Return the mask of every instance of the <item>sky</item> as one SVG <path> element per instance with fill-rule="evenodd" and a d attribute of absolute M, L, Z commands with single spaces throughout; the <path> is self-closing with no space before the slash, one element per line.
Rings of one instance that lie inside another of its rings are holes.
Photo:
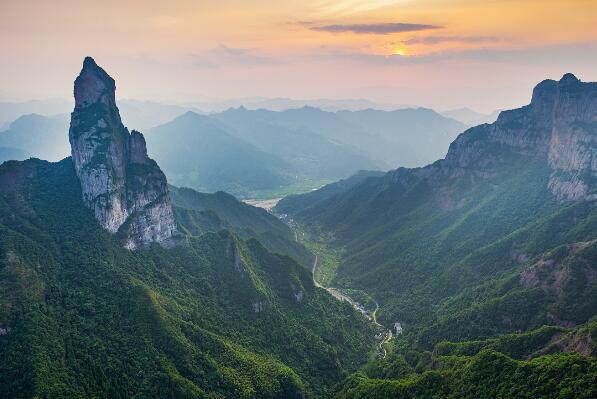
<path fill-rule="evenodd" d="M 280 97 L 302 99 L 332 98 L 363 98 L 378 102 L 424 106 L 442 110 L 466 106 L 482 112 L 515 107 L 528 103 L 534 85 L 546 78 L 558 79 L 566 72 L 571 72 L 584 81 L 597 81 L 597 0 L 366 0 L 246 0 L 86 1 L 76 0 L 28 1 L 0 0 L 0 100 L 21 100 L 71 97 L 73 81 L 81 67 L 84 56 L 90 55 L 116 79 L 119 97 L 183 104 L 195 102 L 250 97 Z"/>

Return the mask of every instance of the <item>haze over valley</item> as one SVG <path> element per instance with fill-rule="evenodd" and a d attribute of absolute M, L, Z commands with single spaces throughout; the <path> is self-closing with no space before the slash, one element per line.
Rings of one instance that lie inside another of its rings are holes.
<path fill-rule="evenodd" d="M 113 2 L 76 4 L 60 1 L 6 3 L 0 16 L 2 63 L 0 102 L 0 398 L 261 398 L 266 399 L 597 398 L 597 99 L 595 2 L 586 1 L 336 1 Z"/>

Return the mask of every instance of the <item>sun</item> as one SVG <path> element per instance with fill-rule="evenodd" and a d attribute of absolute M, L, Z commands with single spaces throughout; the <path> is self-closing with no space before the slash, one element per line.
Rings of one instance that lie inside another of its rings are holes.
<path fill-rule="evenodd" d="M 403 56 L 407 56 L 408 54 L 405 48 L 401 47 L 398 47 L 394 49 L 392 54 L 394 55 Z"/>

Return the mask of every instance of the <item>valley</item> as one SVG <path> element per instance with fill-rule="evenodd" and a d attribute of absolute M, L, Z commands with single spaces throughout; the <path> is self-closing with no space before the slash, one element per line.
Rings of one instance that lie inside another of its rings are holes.
<path fill-rule="evenodd" d="M 347 291 L 332 287 L 323 285 L 317 281 L 319 261 L 319 252 L 322 247 L 318 245 L 318 250 L 313 251 L 314 257 L 312 269 L 313 283 L 316 287 L 325 289 L 333 297 L 339 301 L 348 303 L 368 320 L 372 323 L 376 330 L 375 338 L 378 342 L 377 344 L 376 357 L 383 359 L 387 356 L 387 352 L 386 345 L 390 342 L 393 337 L 392 329 L 388 329 L 379 323 L 376 315 L 380 305 L 373 299 L 369 297 L 369 302 L 367 307 L 351 297 Z M 300 233 L 295 231 L 296 236 L 304 238 L 304 232 Z M 314 247 L 308 243 L 304 243 L 309 248 Z M 360 294 L 362 295 L 369 296 L 365 293 Z"/>
<path fill-rule="evenodd" d="M 74 83 L 75 104 L 68 131 L 61 133 L 62 119 L 37 116 L 19 118 L 0 139 L 6 154 L 28 155 L 17 146 L 56 160 L 68 138 L 71 155 L 53 163 L 35 158 L 3 161 L 0 170 L 0 389 L 12 398 L 54 397 L 267 398 L 429 398 L 528 397 L 594 398 L 597 374 L 597 212 L 595 206 L 597 84 L 583 82 L 571 74 L 536 85 L 529 105 L 501 112 L 496 121 L 467 129 L 450 143 L 445 157 L 424 166 L 396 168 L 386 172 L 365 169 L 385 162 L 379 147 L 364 145 L 379 134 L 377 145 L 386 146 L 388 122 L 425 115 L 443 124 L 430 110 L 326 112 L 308 107 L 284 111 L 233 109 L 209 117 L 190 111 L 144 133 L 126 128 L 117 106 L 115 80 L 89 56 Z M 283 152 L 276 145 L 295 137 Z M 303 157 L 321 150 L 320 158 Z M 355 126 L 366 121 L 370 131 Z"/>
<path fill-rule="evenodd" d="M 595 153 L 593 120 L 597 112 L 595 97 L 596 83 L 583 83 L 569 73 L 557 81 L 546 80 L 535 87 L 530 105 L 501 113 L 495 124 L 473 127 L 456 138 L 445 158 L 423 168 L 394 170 L 382 175 L 360 176 L 335 183 L 308 194 L 285 197 L 273 209 L 299 231 L 307 247 L 319 255 L 312 273 L 343 300 L 349 301 L 371 318 L 402 332 L 399 337 L 381 336 L 378 357 L 348 379 L 336 398 L 411 397 L 445 397 L 476 397 L 493 391 L 475 376 L 463 384 L 472 371 L 494 370 L 489 379 L 505 387 L 516 387 L 534 398 L 544 387 L 512 375 L 523 369 L 532 373 L 555 372 L 560 362 L 578 363 L 585 371 L 568 377 L 585 387 L 577 391 L 579 398 L 593 395 L 592 380 L 595 376 L 596 311 L 593 244 L 593 191 L 591 162 Z M 572 383 L 570 379 L 553 390 L 562 393 Z M 514 369 L 505 375 L 497 372 L 508 364 Z M 570 346 L 558 344 L 560 339 L 577 341 Z M 352 298 L 366 299 L 369 306 L 362 306 Z M 455 352 L 449 349 L 458 347 L 468 349 Z"/>
<path fill-rule="evenodd" d="M 272 199 L 259 200 L 255 199 L 247 199 L 243 201 L 249 205 L 256 207 L 266 209 L 264 210 L 270 211 L 275 207 L 280 200 L 282 198 L 274 198 Z"/>
<path fill-rule="evenodd" d="M 3 1 L 0 17 L 0 399 L 597 399 L 597 0 L 335 0 Z"/>

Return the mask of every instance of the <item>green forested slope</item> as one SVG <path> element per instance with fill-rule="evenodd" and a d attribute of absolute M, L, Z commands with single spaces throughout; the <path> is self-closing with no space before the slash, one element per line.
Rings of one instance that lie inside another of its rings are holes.
<path fill-rule="evenodd" d="M 306 268 L 311 268 L 314 256 L 298 242 L 295 234 L 286 224 L 264 209 L 251 206 L 238 200 L 233 196 L 225 192 L 207 193 L 201 193 L 189 188 L 179 188 L 170 186 L 170 192 L 180 226 L 191 235 L 196 235 L 210 231 L 214 232 L 223 229 L 230 229 L 245 239 L 255 238 L 270 251 L 290 256 Z"/>
<path fill-rule="evenodd" d="M 310 273 L 288 257 L 270 253 L 255 240 L 243 241 L 228 230 L 187 237 L 188 244 L 167 250 L 155 244 L 147 250 L 133 252 L 123 249 L 120 235 L 111 235 L 99 227 L 91 212 L 82 204 L 80 188 L 71 160 L 67 159 L 57 164 L 36 160 L 4 163 L 0 168 L 0 325 L 7 333 L 0 337 L 0 393 L 11 398 L 40 397 L 99 397 L 122 398 L 162 397 L 183 398 L 208 397 L 299 397 L 323 394 L 366 359 L 372 346 L 370 327 L 351 307 L 335 300 L 324 291 L 314 288 Z"/>
<path fill-rule="evenodd" d="M 318 244 L 313 246 L 339 257 L 332 286 L 368 293 L 380 306 L 375 317 L 388 328 L 401 322 L 402 334 L 393 344 L 394 352 L 379 366 L 385 373 L 352 376 L 342 388 L 338 397 L 594 397 L 595 389 L 594 318 L 597 314 L 597 228 L 595 164 L 597 157 L 595 116 L 597 84 L 581 82 L 569 73 L 558 82 L 547 80 L 535 87 L 531 104 L 515 110 L 502 112 L 496 123 L 468 129 L 453 142 L 446 158 L 423 168 L 393 170 L 382 177 L 371 177 L 323 199 L 313 193 L 281 201 L 279 211 L 285 213 Z M 559 345 L 553 333 L 544 348 L 520 357 L 494 342 L 501 339 L 523 343 L 526 333 L 541 331 L 542 325 L 551 328 L 582 328 L 593 322 L 581 345 Z M 456 344 L 470 349 L 479 346 L 486 349 L 446 355 L 441 351 Z M 556 352 L 575 352 L 583 354 L 561 354 Z M 552 381 L 561 372 L 561 380 Z M 412 351 L 410 361 L 405 352 Z"/>

